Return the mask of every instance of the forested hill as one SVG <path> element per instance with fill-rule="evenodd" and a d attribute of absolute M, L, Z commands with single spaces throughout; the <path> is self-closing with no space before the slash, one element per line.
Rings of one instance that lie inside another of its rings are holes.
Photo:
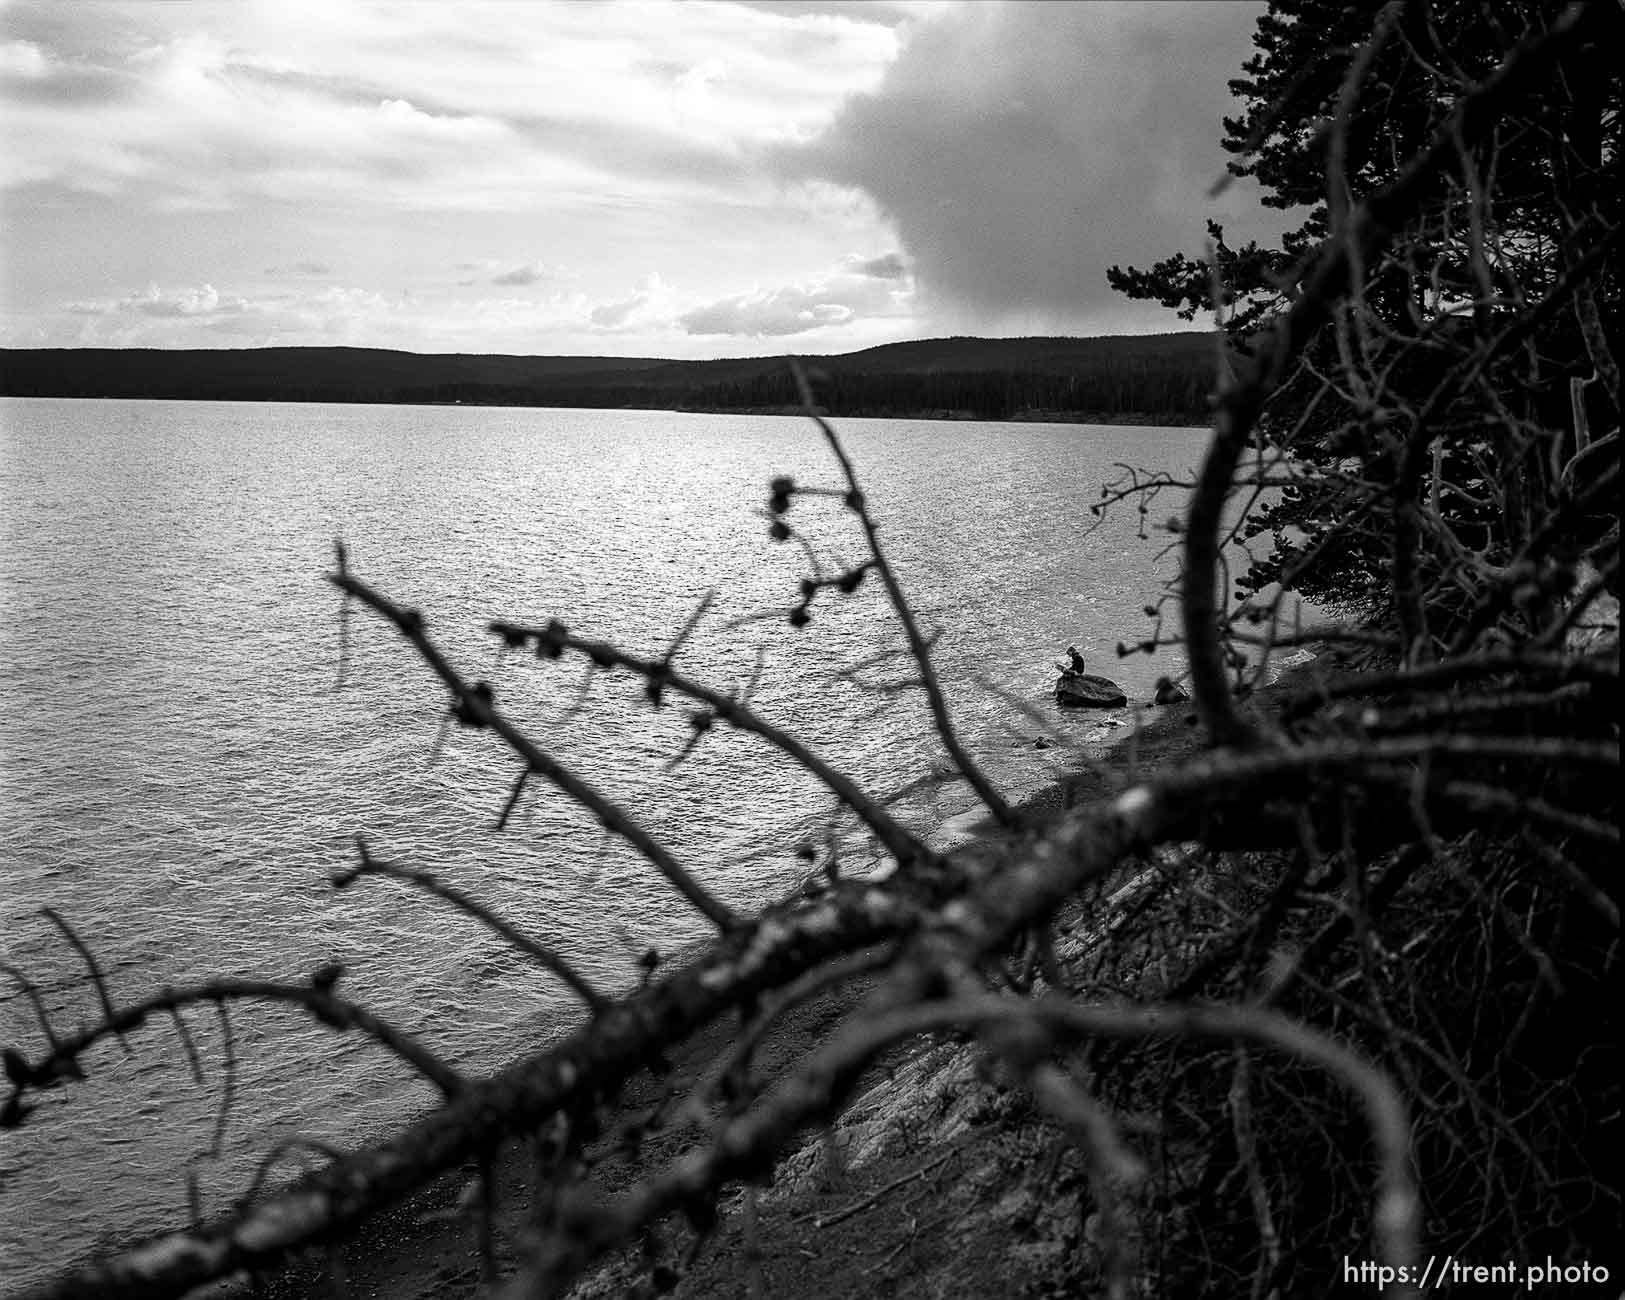
<path fill-rule="evenodd" d="M 434 355 L 356 348 L 275 348 L 228 350 L 86 349 L 0 350 L 0 396 L 521 405 L 776 412 L 800 405 L 786 356 L 685 362 L 658 358 Z M 1205 334 L 1183 333 L 1092 338 L 940 339 L 891 344 L 842 355 L 806 359 L 821 402 L 833 415 L 996 417 L 1044 414 L 1076 418 L 1113 416 L 1202 421 L 1213 382 L 1213 343 Z"/>

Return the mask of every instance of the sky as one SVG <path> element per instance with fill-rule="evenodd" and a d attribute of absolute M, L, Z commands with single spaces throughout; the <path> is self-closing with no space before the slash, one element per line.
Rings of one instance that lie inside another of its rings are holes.
<path fill-rule="evenodd" d="M 1217 139 L 1261 4 L 1230 0 L 1031 3 L 1022 0 L 269 0 L 0 0 L 0 346 L 224 347 L 341 345 L 449 352 L 691 357 L 837 353 L 898 340 L 939 336 L 1139 333 L 1183 327 L 1171 312 L 1113 294 L 1104 270 L 1200 249 L 1207 216 L 1247 235 L 1272 229 L 1246 185 L 1207 197 L 1226 160 Z"/>

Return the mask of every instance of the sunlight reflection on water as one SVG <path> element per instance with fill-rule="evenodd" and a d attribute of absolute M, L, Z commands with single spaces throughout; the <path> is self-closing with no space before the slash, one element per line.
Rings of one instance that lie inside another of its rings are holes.
<path fill-rule="evenodd" d="M 927 771 L 935 755 L 918 701 L 895 700 L 878 727 L 864 720 L 877 701 L 832 675 L 899 641 L 873 581 L 845 601 L 821 595 L 808 630 L 743 617 L 788 606 L 804 570 L 797 548 L 771 544 L 760 511 L 772 475 L 833 485 L 834 469 L 812 426 L 799 420 L 614 411 L 6 400 L 0 407 L 0 737 L 0 899 L 5 959 L 27 970 L 69 1025 L 93 1010 L 78 965 L 36 911 L 55 906 L 94 944 L 122 998 L 223 973 L 295 979 L 335 956 L 348 963 L 345 988 L 461 1066 L 487 1067 L 562 1032 L 576 1012 L 557 985 L 469 922 L 376 880 L 335 895 L 327 880 L 363 830 L 376 853 L 437 872 L 539 936 L 606 988 L 626 987 L 639 952 L 690 944 L 703 928 L 626 850 L 560 797 L 533 790 L 505 836 L 490 829 L 516 767 L 484 737 L 455 734 L 431 763 L 441 697 L 424 670 L 375 618 L 351 618 L 348 689 L 336 693 L 340 604 L 319 577 L 341 535 L 361 577 L 420 609 L 458 666 L 498 683 L 499 699 L 551 750 L 628 807 L 726 900 L 743 906 L 783 892 L 800 878 L 794 848 L 829 812 L 830 799 L 752 739 L 717 731 L 674 773 L 664 768 L 687 734 L 682 709 L 651 715 L 628 678 L 600 675 L 580 700 L 582 665 L 503 657 L 483 627 L 489 617 L 550 618 L 645 653 L 660 651 L 707 589 L 718 604 L 680 657 L 686 673 L 717 685 L 745 680 L 760 646 L 768 664 L 753 700 L 876 790 L 894 790 Z M 1054 655 L 1071 642 L 1142 700 L 1168 662 L 1114 659 L 1113 645 L 1145 634 L 1141 606 L 1171 570 L 1124 509 L 1086 538 L 1087 506 L 1117 460 L 1179 471 L 1201 452 L 1200 430 L 848 420 L 841 428 L 922 622 L 944 630 L 937 659 L 971 748 L 1010 790 L 1036 789 L 1067 764 L 1066 748 L 1034 749 L 1035 723 L 977 679 L 987 678 L 1076 738 L 1090 726 L 1050 705 Z M 432 1098 L 389 1059 L 282 1012 L 244 1010 L 233 1017 L 243 1074 L 221 1159 L 205 1157 L 220 1093 L 220 1031 L 210 1015 L 193 1019 L 210 1075 L 197 1085 L 167 1030 L 92 1055 L 90 1081 L 51 1094 L 28 1125 L 0 1138 L 0 1283 L 19 1282 L 96 1239 L 166 1227 L 180 1215 L 191 1160 L 210 1208 L 240 1192 L 257 1156 L 294 1133 L 348 1144 Z M 797 501 L 793 517 L 845 563 L 862 558 L 857 529 L 828 502 Z M 23 998 L 0 991 L 0 1041 L 35 1046 L 38 1034 Z M 960 788 L 903 801 L 905 816 L 925 828 L 969 805 Z M 49 1239 L 14 1225 L 51 1223 Z"/>

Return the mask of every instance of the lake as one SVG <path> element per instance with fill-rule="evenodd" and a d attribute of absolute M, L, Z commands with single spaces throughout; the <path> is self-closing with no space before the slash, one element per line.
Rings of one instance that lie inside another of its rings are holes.
<path fill-rule="evenodd" d="M 484 734 L 454 731 L 437 742 L 445 696 L 400 639 L 365 610 L 351 614 L 345 687 L 339 689 L 341 601 L 321 577 L 341 536 L 359 576 L 425 614 L 430 634 L 547 748 L 628 808 L 719 896 L 742 908 L 785 892 L 805 874 L 795 849 L 836 832 L 855 866 L 865 851 L 819 787 L 757 743 L 717 728 L 681 764 L 687 709 L 649 710 L 633 679 L 502 651 L 483 626 L 489 618 L 552 619 L 642 653 L 661 653 L 707 591 L 716 599 L 676 661 L 678 669 L 724 688 L 756 678 L 751 701 L 880 793 L 910 788 L 933 772 L 938 756 L 918 692 L 878 692 L 842 672 L 902 643 L 873 580 L 848 597 L 820 593 L 804 630 L 784 619 L 809 562 L 799 545 L 772 543 L 762 511 L 772 476 L 834 487 L 838 471 L 812 423 L 798 419 L 625 411 L 6 399 L 0 409 L 0 953 L 37 983 L 65 1030 L 95 1015 L 80 960 L 38 911 L 55 907 L 94 948 L 119 999 L 225 973 L 297 980 L 333 958 L 347 964 L 341 990 L 412 1030 L 455 1065 L 488 1068 L 561 1034 L 579 1015 L 567 990 L 466 918 L 386 880 L 334 892 L 328 881 L 364 831 L 375 854 L 438 873 L 558 950 L 605 989 L 628 988 L 645 949 L 679 950 L 706 928 L 640 859 L 555 793 L 534 783 L 504 834 L 492 829 L 517 765 Z M 839 425 L 902 581 L 937 643 L 937 663 L 968 747 L 1010 793 L 1036 790 L 1076 759 L 1076 746 L 1034 747 L 1045 722 L 1078 746 L 1110 734 L 1099 715 L 1063 715 L 1052 706 L 1053 662 L 1070 642 L 1141 701 L 1178 659 L 1115 658 L 1115 643 L 1146 635 L 1144 606 L 1174 569 L 1162 532 L 1142 541 L 1132 503 L 1091 533 L 1088 507 L 1119 462 L 1178 472 L 1197 462 L 1203 430 L 849 419 Z M 386 1056 L 289 1013 L 243 1007 L 232 1015 L 237 1087 L 218 1156 L 210 1151 L 224 1084 L 223 1029 L 209 1013 L 190 1017 L 206 1075 L 196 1083 L 172 1026 L 158 1023 L 88 1056 L 89 1079 L 51 1093 L 20 1130 L 0 1134 L 0 1293 L 93 1246 L 182 1221 L 190 1169 L 210 1212 L 239 1195 L 264 1153 L 294 1134 L 350 1145 L 433 1099 Z M 835 498 L 797 499 L 790 513 L 832 572 L 863 559 L 862 538 Z M 972 806 L 963 786 L 925 783 L 900 799 L 903 816 L 925 831 Z M 0 983 L 0 1042 L 38 1052 L 41 1035 L 26 999 Z M 1183 504 L 1165 494 L 1151 516 L 1162 520 Z M 907 675 L 884 662 L 858 679 Z"/>

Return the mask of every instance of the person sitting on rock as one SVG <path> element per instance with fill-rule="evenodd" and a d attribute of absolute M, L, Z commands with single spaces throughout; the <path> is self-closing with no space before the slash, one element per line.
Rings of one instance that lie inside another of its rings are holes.
<path fill-rule="evenodd" d="M 1067 649 L 1069 664 L 1065 670 L 1081 674 L 1086 671 L 1086 663 L 1080 651 L 1073 645 L 1069 645 Z"/>

